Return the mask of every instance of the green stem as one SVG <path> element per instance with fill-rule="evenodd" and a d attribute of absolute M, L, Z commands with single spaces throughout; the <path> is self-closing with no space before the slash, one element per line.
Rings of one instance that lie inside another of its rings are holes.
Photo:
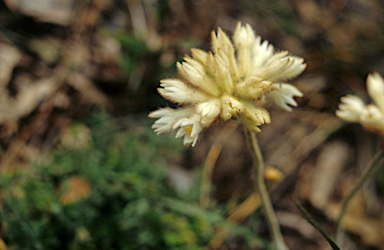
<path fill-rule="evenodd" d="M 259 193 L 262 204 L 269 227 L 272 234 L 273 243 L 276 250 L 288 250 L 288 248 L 284 242 L 283 237 L 281 233 L 279 224 L 270 199 L 264 180 L 264 162 L 262 154 L 256 138 L 255 132 L 251 131 L 248 128 L 246 131 L 247 138 L 249 142 L 254 159 L 254 169 L 256 185 Z"/>
<path fill-rule="evenodd" d="M 383 165 L 379 164 L 384 158 L 384 153 L 380 150 L 371 160 L 367 168 L 354 187 L 345 199 L 342 205 L 342 207 L 337 221 L 336 234 L 336 242 L 339 246 L 341 245 L 342 237 L 342 230 L 341 223 L 344 216 L 347 210 L 349 204 L 356 194 L 362 187 L 368 178 L 376 172 L 376 171 Z"/>

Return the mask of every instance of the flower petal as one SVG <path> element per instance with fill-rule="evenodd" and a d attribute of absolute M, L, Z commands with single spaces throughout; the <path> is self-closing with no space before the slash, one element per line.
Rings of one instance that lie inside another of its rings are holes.
<path fill-rule="evenodd" d="M 220 99 L 213 99 L 209 101 L 201 103 L 196 106 L 196 111 L 201 117 L 201 125 L 204 127 L 208 127 L 213 121 L 217 119 L 221 111 L 222 107 L 222 105 Z"/>
<path fill-rule="evenodd" d="M 175 109 L 169 108 L 165 108 L 159 109 L 150 113 L 149 116 L 151 118 L 160 118 L 153 124 L 152 128 L 154 128 L 156 133 L 160 134 L 166 132 L 168 132 L 178 126 L 179 125 L 175 126 L 175 124 L 180 123 L 180 120 L 184 119 L 184 118 L 192 115 L 196 113 L 195 112 L 193 108 L 189 107 L 186 107 L 182 108 Z"/>
<path fill-rule="evenodd" d="M 192 144 L 193 147 L 197 140 L 198 136 L 202 129 L 200 115 L 196 113 L 192 107 L 177 108 L 179 109 L 166 108 L 160 109 L 150 113 L 148 117 L 155 118 L 159 118 L 152 127 L 159 134 L 170 131 L 170 130 L 179 128 L 175 138 L 178 138 L 184 136 L 184 144 Z"/>
<path fill-rule="evenodd" d="M 306 64 L 304 63 L 304 59 L 299 57 L 295 57 L 289 56 L 291 57 L 288 57 L 293 63 L 288 66 L 290 67 L 288 67 L 283 70 L 278 74 L 276 74 L 269 78 L 270 82 L 271 81 L 279 82 L 288 80 L 293 78 L 297 76 L 303 72 L 306 67 Z"/>
<path fill-rule="evenodd" d="M 223 95 L 221 98 L 222 104 L 222 110 L 220 114 L 220 115 L 224 120 L 228 120 L 233 116 L 239 113 L 243 112 L 244 106 L 242 102 L 231 96 L 227 95 Z"/>
<path fill-rule="evenodd" d="M 193 59 L 194 59 L 200 63 L 201 65 L 205 66 L 206 62 L 206 60 L 208 53 L 200 49 L 192 48 L 191 51 Z"/>
<path fill-rule="evenodd" d="M 279 83 L 277 84 L 273 84 L 273 90 L 267 94 L 268 98 L 273 100 L 279 107 L 287 111 L 292 111 L 292 109 L 289 105 L 297 107 L 297 104 L 293 97 L 296 96 L 300 97 L 303 96 L 302 92 L 297 89 L 297 88 L 290 84 L 283 83 Z"/>
<path fill-rule="evenodd" d="M 280 58 L 278 59 L 273 61 L 260 68 L 256 71 L 254 71 L 254 75 L 259 77 L 265 80 L 269 80 L 273 79 L 274 76 L 279 75 L 286 69 L 290 67 L 294 62 L 294 61 L 289 58 Z"/>
<path fill-rule="evenodd" d="M 265 93 L 269 92 L 269 91 L 273 85 L 271 81 L 265 81 L 259 77 L 253 76 L 249 77 L 245 80 L 246 81 L 239 83 L 241 84 L 236 85 L 236 92 L 239 97 L 242 98 L 254 101 L 260 99 Z"/>
<path fill-rule="evenodd" d="M 209 100 L 210 98 L 208 95 L 198 89 L 191 86 L 178 79 L 164 79 L 160 81 L 160 86 L 163 88 L 158 88 L 159 93 L 165 98 L 169 100 L 177 103 L 186 104 L 190 104 L 203 102 Z"/>
<path fill-rule="evenodd" d="M 271 122 L 270 117 L 268 111 L 263 108 L 254 106 L 254 105 L 247 103 L 246 104 L 245 102 L 244 107 L 243 115 L 247 118 L 253 123 L 257 126 L 259 126 L 266 123 L 268 124 Z"/>
<path fill-rule="evenodd" d="M 178 70 L 178 73 L 183 77 L 193 86 L 200 89 L 213 96 L 217 96 L 220 94 L 220 90 L 213 80 L 207 75 L 203 66 L 195 60 L 191 58 L 184 58 L 189 61 L 188 62 L 186 61 L 181 64 L 182 63 L 177 62 L 176 66 Z"/>
<path fill-rule="evenodd" d="M 265 42 L 261 43 L 261 37 L 257 36 L 254 44 L 252 50 L 251 60 L 252 70 L 256 70 L 264 65 L 267 60 L 273 55 L 274 50 L 273 45 L 269 44 L 268 41 L 263 41 Z M 255 75 L 252 71 L 251 75 Z"/>
<path fill-rule="evenodd" d="M 241 77 L 245 77 L 249 73 L 251 66 L 251 61 L 252 49 L 255 42 L 256 37 L 254 32 L 248 23 L 244 26 L 243 27 L 239 21 L 236 28 L 234 33 L 233 40 L 237 50 L 237 60 L 239 71 L 239 73 Z"/>
<path fill-rule="evenodd" d="M 234 81 L 238 81 L 240 78 L 237 65 L 235 58 L 235 50 L 231 41 L 227 35 L 220 29 L 222 28 L 218 28 L 217 36 L 213 30 L 211 34 L 212 42 L 212 51 L 216 54 L 221 56 L 223 60 L 227 61 L 229 72 Z M 225 56 L 222 55 L 224 54 Z"/>
<path fill-rule="evenodd" d="M 383 113 L 384 111 L 384 81 L 382 77 L 376 72 L 367 76 L 367 89 L 369 94 L 378 107 L 380 108 Z"/>
<path fill-rule="evenodd" d="M 376 106 L 371 104 L 372 105 L 368 105 L 366 110 L 361 114 L 361 121 L 363 125 L 371 126 L 379 128 L 382 130 L 384 129 L 384 116 L 380 109 Z"/>
<path fill-rule="evenodd" d="M 199 134 L 202 130 L 202 127 L 200 123 L 200 116 L 197 114 L 195 114 L 189 117 L 185 117 L 180 123 L 180 127 L 176 135 L 176 139 L 177 138 L 184 136 L 184 145 L 191 144 L 194 146 L 197 140 Z"/>
<path fill-rule="evenodd" d="M 367 111 L 366 110 L 366 106 L 362 100 L 358 97 L 350 95 L 341 98 L 341 103 L 339 104 L 339 108 L 336 112 L 336 115 L 340 118 L 346 121 L 353 122 L 360 122 L 362 114 Z"/>

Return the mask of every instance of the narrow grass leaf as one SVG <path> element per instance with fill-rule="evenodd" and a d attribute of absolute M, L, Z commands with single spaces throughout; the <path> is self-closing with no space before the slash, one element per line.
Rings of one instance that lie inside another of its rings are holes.
<path fill-rule="evenodd" d="M 340 250 L 340 249 L 337 245 L 325 232 L 315 221 L 304 209 L 303 207 L 296 203 L 294 203 L 295 205 L 299 210 L 307 221 L 319 231 L 322 235 L 328 242 L 331 246 L 333 250 Z"/>

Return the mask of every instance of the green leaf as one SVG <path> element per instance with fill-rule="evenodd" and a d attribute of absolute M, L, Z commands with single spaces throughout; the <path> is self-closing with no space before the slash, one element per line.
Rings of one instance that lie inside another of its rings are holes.
<path fill-rule="evenodd" d="M 331 246 L 333 250 L 340 250 L 340 249 L 337 245 L 325 232 L 315 221 L 305 210 L 304 208 L 297 203 L 294 203 L 295 205 L 299 210 L 307 221 L 319 231 L 328 242 Z"/>

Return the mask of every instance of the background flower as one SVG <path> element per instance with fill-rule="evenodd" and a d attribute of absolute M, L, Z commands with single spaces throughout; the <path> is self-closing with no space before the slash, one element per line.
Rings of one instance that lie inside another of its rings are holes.
<path fill-rule="evenodd" d="M 351 122 L 358 122 L 368 129 L 384 134 L 384 81 L 382 77 L 376 72 L 367 76 L 367 89 L 369 94 L 373 100 L 374 104 L 367 105 L 358 97 L 350 95 L 341 98 L 341 103 L 339 104 L 339 108 L 336 112 L 336 115 L 342 119 Z"/>

